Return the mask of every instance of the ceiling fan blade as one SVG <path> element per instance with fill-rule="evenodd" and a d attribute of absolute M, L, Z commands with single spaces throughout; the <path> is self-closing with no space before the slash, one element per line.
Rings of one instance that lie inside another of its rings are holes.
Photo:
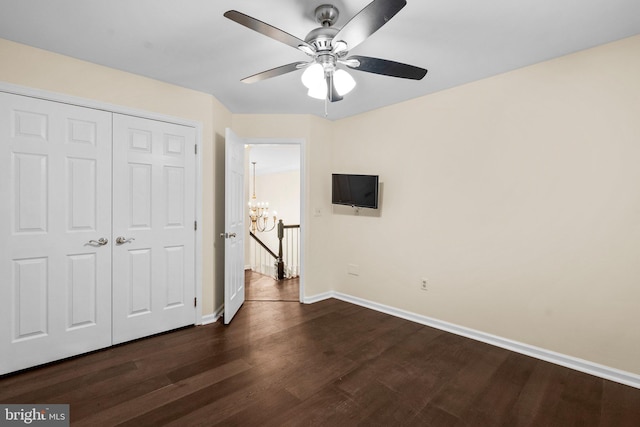
<path fill-rule="evenodd" d="M 335 87 L 333 75 L 333 73 L 327 73 L 325 76 L 327 84 L 328 91 L 327 92 L 327 97 L 329 101 L 334 102 L 340 101 L 344 99 L 341 95 L 339 95 Z"/>
<path fill-rule="evenodd" d="M 347 23 L 336 35 L 333 40 L 347 42 L 349 51 L 358 45 L 380 28 L 405 6 L 407 2 L 404 0 L 373 0 Z"/>
<path fill-rule="evenodd" d="M 282 30 L 266 23 L 235 10 L 230 10 L 224 13 L 225 17 L 233 21 L 257 32 L 295 48 L 300 50 L 307 54 L 315 52 L 315 49 L 310 45 L 304 41 Z"/>
<path fill-rule="evenodd" d="M 281 66 L 247 77 L 241 80 L 244 83 L 253 83 L 264 80 L 291 72 L 302 68 L 309 64 L 306 62 L 297 62 Z"/>
<path fill-rule="evenodd" d="M 427 70 L 419 67 L 393 61 L 382 59 L 355 55 L 340 61 L 340 62 L 352 69 L 372 73 L 389 76 L 409 79 L 420 80 L 427 74 Z"/>

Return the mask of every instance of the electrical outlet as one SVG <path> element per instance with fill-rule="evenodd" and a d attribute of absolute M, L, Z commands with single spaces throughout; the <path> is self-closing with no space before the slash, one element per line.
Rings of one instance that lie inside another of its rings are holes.
<path fill-rule="evenodd" d="M 421 281 L 421 290 L 427 291 L 428 289 L 428 282 L 426 278 L 422 278 Z"/>

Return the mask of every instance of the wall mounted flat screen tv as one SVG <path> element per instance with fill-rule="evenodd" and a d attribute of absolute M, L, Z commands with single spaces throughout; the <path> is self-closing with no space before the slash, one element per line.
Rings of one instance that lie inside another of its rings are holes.
<path fill-rule="evenodd" d="M 379 179 L 378 175 L 335 174 L 332 174 L 332 203 L 337 204 L 376 209 L 378 208 L 378 197 Z"/>

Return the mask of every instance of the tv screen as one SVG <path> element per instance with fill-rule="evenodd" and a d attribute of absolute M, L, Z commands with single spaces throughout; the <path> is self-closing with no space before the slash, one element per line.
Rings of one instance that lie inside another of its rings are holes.
<path fill-rule="evenodd" d="M 332 203 L 337 204 L 377 209 L 378 207 L 378 184 L 379 179 L 378 175 L 333 174 L 332 175 Z"/>

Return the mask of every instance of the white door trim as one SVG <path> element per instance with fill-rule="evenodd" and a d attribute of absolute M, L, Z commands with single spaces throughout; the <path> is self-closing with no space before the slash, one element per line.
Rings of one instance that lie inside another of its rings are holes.
<path fill-rule="evenodd" d="M 198 148 L 198 154 L 196 160 L 196 220 L 198 224 L 195 239 L 195 294 L 198 299 L 195 324 L 202 324 L 202 244 L 203 240 L 202 233 L 202 129 L 202 123 L 195 121 L 132 108 L 84 98 L 77 97 L 65 94 L 22 86 L 0 81 L 0 92 L 4 92 L 78 106 L 143 118 L 192 127 L 196 130 L 196 144 Z"/>
<path fill-rule="evenodd" d="M 306 199 L 306 142 L 305 138 L 243 138 L 247 145 L 299 145 L 300 149 L 300 259 L 299 302 L 304 302 L 305 288 L 305 268 L 306 264 L 305 247 L 307 230 L 306 223 L 306 208 L 307 204 Z"/>

